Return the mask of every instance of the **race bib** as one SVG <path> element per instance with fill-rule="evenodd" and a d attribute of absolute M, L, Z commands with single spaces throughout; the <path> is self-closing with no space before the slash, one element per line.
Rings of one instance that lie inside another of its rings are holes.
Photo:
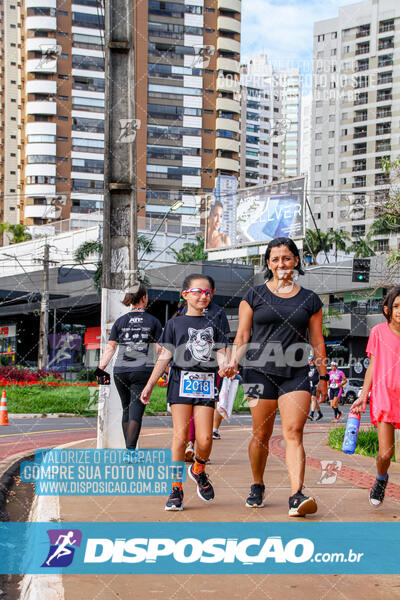
<path fill-rule="evenodd" d="M 181 371 L 179 397 L 196 398 L 202 398 L 210 400 L 214 400 L 214 373 L 193 372 L 187 371 Z"/>
<path fill-rule="evenodd" d="M 338 388 L 338 384 L 336 382 L 332 382 L 330 385 L 331 388 L 334 389 Z"/>

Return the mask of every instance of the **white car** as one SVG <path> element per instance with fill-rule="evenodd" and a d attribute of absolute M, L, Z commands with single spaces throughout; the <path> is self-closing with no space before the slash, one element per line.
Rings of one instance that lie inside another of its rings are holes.
<path fill-rule="evenodd" d="M 363 385 L 364 380 L 360 378 L 348 378 L 345 387 L 339 404 L 352 403 L 356 400 Z"/>

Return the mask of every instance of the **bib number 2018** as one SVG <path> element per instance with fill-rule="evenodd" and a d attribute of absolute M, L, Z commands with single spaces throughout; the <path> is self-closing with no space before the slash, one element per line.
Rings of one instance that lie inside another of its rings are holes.
<path fill-rule="evenodd" d="M 214 398 L 214 373 L 198 373 L 182 371 L 181 373 L 180 390 L 180 397 L 192 397 L 210 399 Z"/>

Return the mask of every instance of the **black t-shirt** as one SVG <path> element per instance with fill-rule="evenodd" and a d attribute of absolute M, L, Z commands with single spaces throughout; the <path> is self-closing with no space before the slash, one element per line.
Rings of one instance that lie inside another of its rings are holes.
<path fill-rule="evenodd" d="M 307 334 L 308 324 L 311 316 L 319 311 L 323 305 L 317 294 L 310 290 L 303 288 L 292 298 L 283 298 L 273 294 L 265 284 L 261 284 L 250 289 L 243 298 L 253 310 L 252 330 L 250 344 L 255 344 L 246 352 L 245 367 L 282 377 L 291 378 L 298 368 L 304 369 L 308 362 Z"/>
<path fill-rule="evenodd" d="M 203 309 L 203 316 L 207 318 L 211 326 L 215 325 L 226 335 L 230 333 L 230 328 L 229 323 L 224 310 L 218 305 L 211 301 L 207 308 Z M 185 305 L 182 311 L 182 315 L 185 315 L 187 311 L 187 305 Z"/>
<path fill-rule="evenodd" d="M 112 328 L 109 340 L 117 342 L 119 344 L 117 357 L 114 366 L 114 373 L 137 371 L 151 372 L 155 361 L 155 350 L 153 345 L 158 339 L 162 331 L 161 323 L 153 316 L 145 312 L 139 311 L 131 311 L 116 320 Z"/>
<path fill-rule="evenodd" d="M 221 329 L 206 316 L 192 316 L 183 315 L 173 318 L 168 321 L 158 342 L 162 346 L 167 348 L 174 354 L 170 364 L 173 369 L 186 370 L 205 372 L 212 372 L 216 373 L 218 370 L 218 365 L 216 357 L 216 351 L 227 346 L 227 338 Z"/>

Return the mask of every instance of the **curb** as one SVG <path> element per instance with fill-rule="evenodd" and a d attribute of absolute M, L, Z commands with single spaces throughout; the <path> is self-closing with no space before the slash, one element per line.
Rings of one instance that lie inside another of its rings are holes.
<path fill-rule="evenodd" d="M 97 414 L 93 411 L 94 412 L 93 416 L 83 416 L 78 413 L 31 413 L 33 414 L 25 413 L 8 413 L 9 420 L 21 419 L 44 418 L 60 418 L 65 417 L 72 418 L 70 417 L 85 418 L 96 418 Z M 166 412 L 161 412 L 145 415 L 144 414 L 144 418 L 159 416 L 171 416 L 171 413 L 164 411 Z"/>
<path fill-rule="evenodd" d="M 19 468 L 22 461 L 31 460 L 35 457 L 31 450 L 27 453 L 21 453 L 13 456 L 3 463 L 0 463 L 0 522 L 10 521 L 8 515 L 6 508 L 8 493 L 12 485 L 14 477 L 19 474 Z"/>
<path fill-rule="evenodd" d="M 25 574 L 20 585 L 20 593 L 19 600 L 44 600 L 64 600 L 64 590 L 61 574 L 37 575 Z M 30 513 L 29 518 L 29 522 L 47 522 L 51 520 L 56 522 L 60 522 L 60 507 L 59 496 L 35 496 Z M 78 443 L 87 440 L 77 440 L 56 447 L 59 448 L 66 448 Z M 91 440 L 94 438 L 86 438 Z"/>

